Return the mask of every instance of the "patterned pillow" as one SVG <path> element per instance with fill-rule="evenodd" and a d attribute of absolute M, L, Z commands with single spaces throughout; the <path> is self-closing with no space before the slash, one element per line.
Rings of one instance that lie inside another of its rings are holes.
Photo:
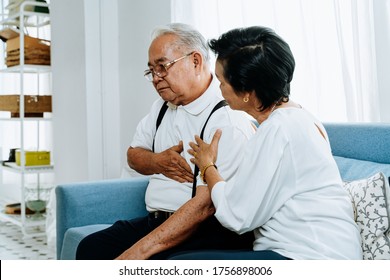
<path fill-rule="evenodd" d="M 390 260 L 390 230 L 389 228 L 390 220 L 389 216 L 390 212 L 390 189 L 385 176 L 381 173 L 377 173 L 369 178 L 350 182 L 344 182 L 345 189 L 349 192 L 355 212 L 355 220 L 360 229 L 362 250 L 363 250 L 363 259 L 382 259 Z"/>

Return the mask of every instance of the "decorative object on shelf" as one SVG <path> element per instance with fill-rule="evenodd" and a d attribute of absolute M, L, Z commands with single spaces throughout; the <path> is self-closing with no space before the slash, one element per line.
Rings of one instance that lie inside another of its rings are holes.
<path fill-rule="evenodd" d="M 17 148 L 14 148 L 10 149 L 9 155 L 8 162 L 15 162 L 16 160 L 16 152 Z"/>
<path fill-rule="evenodd" d="M 9 153 L 9 158 L 6 160 L 2 160 L 1 163 L 4 167 L 6 163 L 14 163 L 16 160 L 16 152 L 17 148 L 12 148 Z"/>
<path fill-rule="evenodd" d="M 34 6 L 34 12 L 43 13 L 49 14 L 49 9 L 48 7 L 38 6 Z M 34 1 L 44 3 L 46 4 L 47 2 L 44 0 L 36 0 Z"/>
<path fill-rule="evenodd" d="M 24 64 L 45 65 L 50 65 L 50 41 L 25 35 L 24 35 Z M 6 42 L 6 63 L 7 67 L 15 66 L 20 64 L 20 30 L 12 28 L 7 28 L 0 31 L 0 38 Z"/>
<path fill-rule="evenodd" d="M 27 185 L 26 188 L 26 205 L 30 210 L 34 212 L 34 214 L 30 217 L 35 220 L 43 218 L 43 214 L 45 210 L 50 196 L 50 192 L 53 186 L 49 185 L 33 184 L 31 185 Z"/>
<path fill-rule="evenodd" d="M 25 151 L 25 166 L 33 166 L 46 165 L 50 165 L 50 151 Z M 20 150 L 16 150 L 16 164 L 20 166 L 21 164 L 21 158 L 20 154 L 21 154 Z"/>
<path fill-rule="evenodd" d="M 9 4 L 4 8 L 7 10 L 8 10 L 8 16 L 11 17 L 16 15 L 19 14 L 21 4 L 26 1 L 29 1 L 27 0 L 9 0 Z M 35 12 L 42 13 L 49 13 L 49 11 L 48 7 L 35 6 L 31 5 L 27 5 L 25 11 Z M 33 0 L 36 2 L 46 3 L 46 1 L 44 0 Z"/>
<path fill-rule="evenodd" d="M 25 117 L 43 117 L 44 112 L 52 112 L 52 97 L 49 95 L 24 95 Z M 0 95 L 0 111 L 6 111 L 11 112 L 11 117 L 19 117 L 20 111 L 20 95 Z"/>
<path fill-rule="evenodd" d="M 21 213 L 21 203 L 13 203 L 11 204 L 7 204 L 5 207 L 5 213 L 7 214 L 11 214 L 20 215 Z M 27 215 L 34 214 L 34 211 L 33 211 L 27 207 L 24 209 L 26 209 L 25 212 Z"/>

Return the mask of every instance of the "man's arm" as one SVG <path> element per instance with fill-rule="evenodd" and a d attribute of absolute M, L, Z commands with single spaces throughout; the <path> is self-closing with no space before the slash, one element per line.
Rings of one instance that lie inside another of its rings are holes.
<path fill-rule="evenodd" d="M 154 153 L 149 150 L 137 147 L 137 148 L 130 147 L 127 152 L 127 160 L 130 167 L 135 170 L 139 173 L 145 175 L 158 174 L 162 174 L 167 177 L 177 181 L 181 183 L 193 181 L 193 174 L 191 169 L 189 165 L 186 161 L 180 154 L 183 150 L 183 145 L 181 141 L 179 144 L 168 149 L 160 153 Z"/>
<path fill-rule="evenodd" d="M 123 253 L 117 258 L 118 260 L 141 259 L 148 259 L 153 255 L 171 248 L 181 243 L 185 240 L 188 239 L 197 228 L 199 224 L 215 213 L 215 210 L 212 204 L 210 193 L 207 187 L 202 186 L 197 188 L 196 196 L 190 200 L 181 207 L 168 219 L 162 224 Z"/>

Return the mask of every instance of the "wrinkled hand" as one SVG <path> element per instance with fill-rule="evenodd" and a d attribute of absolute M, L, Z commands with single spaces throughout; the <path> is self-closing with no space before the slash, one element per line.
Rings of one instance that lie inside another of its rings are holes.
<path fill-rule="evenodd" d="M 193 182 L 193 173 L 190 166 L 184 158 L 180 155 L 183 150 L 183 143 L 181 140 L 178 145 L 172 147 L 162 152 L 157 154 L 155 159 L 157 164 L 159 165 L 160 173 L 169 178 L 181 183 L 188 182 Z"/>
<path fill-rule="evenodd" d="M 201 171 L 203 167 L 212 162 L 215 163 L 217 159 L 218 145 L 222 132 L 219 128 L 215 133 L 210 144 L 208 144 L 202 140 L 199 136 L 195 135 L 195 142 L 190 142 L 189 144 L 192 149 L 188 150 L 188 152 L 195 157 L 191 159 L 191 162 L 196 164 Z"/>

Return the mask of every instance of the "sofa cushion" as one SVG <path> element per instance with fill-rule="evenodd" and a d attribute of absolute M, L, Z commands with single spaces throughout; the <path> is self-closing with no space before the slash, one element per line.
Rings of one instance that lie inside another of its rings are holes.
<path fill-rule="evenodd" d="M 363 255 L 363 259 L 386 259 L 390 260 L 390 231 L 389 227 L 390 223 L 389 215 L 390 211 L 390 190 L 387 177 L 383 173 L 379 172 L 368 178 L 344 183 L 345 189 L 349 192 L 354 209 L 355 216 L 355 220 L 360 230 Z"/>
<path fill-rule="evenodd" d="M 66 260 L 74 260 L 76 255 L 76 252 L 78 245 L 84 237 L 95 232 L 102 230 L 110 226 L 110 224 L 93 224 L 95 225 L 90 225 L 86 226 L 78 227 L 71 228 L 66 231 L 64 235 L 63 244 L 61 254 L 61 258 L 59 259 Z"/>
<path fill-rule="evenodd" d="M 349 181 L 367 178 L 373 175 L 378 172 L 382 172 L 386 177 L 390 177 L 390 164 L 378 163 L 369 161 L 359 160 L 337 156 L 333 156 L 338 166 L 341 176 L 344 181 Z"/>

